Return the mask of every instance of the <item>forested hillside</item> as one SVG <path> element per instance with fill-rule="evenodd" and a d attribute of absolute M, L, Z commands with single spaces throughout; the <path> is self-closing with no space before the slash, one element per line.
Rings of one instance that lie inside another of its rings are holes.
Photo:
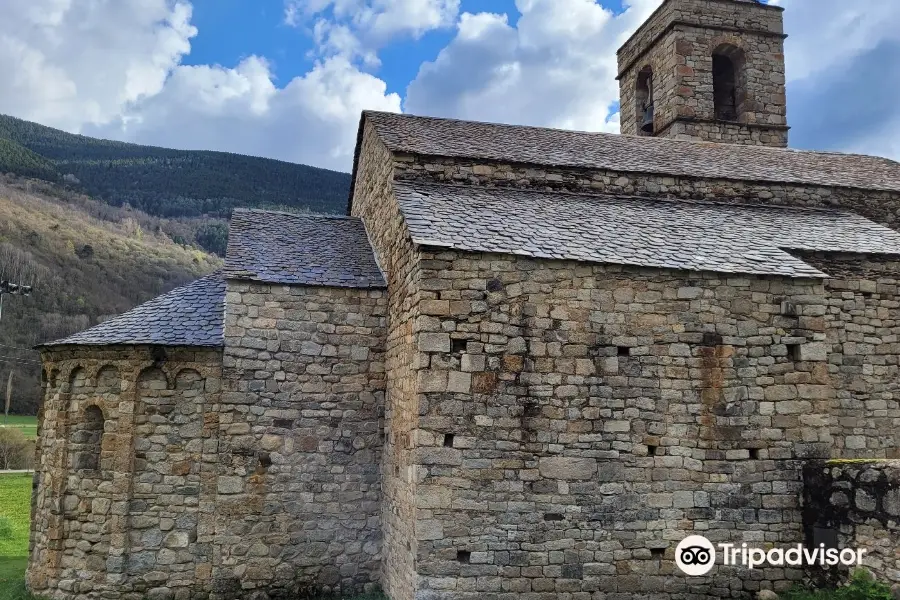
<path fill-rule="evenodd" d="M 286 208 L 328 213 L 342 213 L 346 207 L 350 178 L 348 174 L 275 160 L 213 151 L 185 151 L 96 139 L 66 132 L 0 114 L 0 172 L 8 172 L 65 183 L 113 206 L 128 204 L 152 215 L 164 217 L 207 216 L 227 218 L 234 207 Z"/>
<path fill-rule="evenodd" d="M 351 177 L 347 174 L 279 161 L 220 152 L 175 150 L 95 139 L 0 115 L 0 278 L 35 286 L 31 297 L 5 295 L 0 328 L 0 403 L 10 370 L 14 371 L 13 412 L 34 414 L 39 400 L 39 355 L 31 347 L 87 328 L 211 271 L 219 265 L 227 243 L 228 220 L 234 207 L 276 208 L 287 211 L 344 213 Z"/>
<path fill-rule="evenodd" d="M 31 297 L 5 295 L 0 330 L 0 388 L 4 394 L 9 370 L 14 370 L 13 411 L 34 414 L 39 397 L 39 354 L 29 349 L 37 343 L 54 340 L 88 327 L 218 268 L 222 260 L 197 249 L 177 244 L 164 231 L 190 227 L 189 223 L 160 219 L 132 209 L 114 208 L 54 185 L 18 178 L 0 177 L 0 278 L 34 285 Z"/>

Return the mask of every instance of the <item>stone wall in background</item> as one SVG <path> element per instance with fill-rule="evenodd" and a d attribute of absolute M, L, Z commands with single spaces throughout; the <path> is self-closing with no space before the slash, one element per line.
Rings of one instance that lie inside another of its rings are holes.
<path fill-rule="evenodd" d="M 203 425 L 220 389 L 221 353 L 217 350 L 135 347 L 76 347 L 44 351 L 45 397 L 40 413 L 35 490 L 32 501 L 32 526 L 28 585 L 37 595 L 55 598 L 87 597 L 100 598 L 188 598 L 197 580 L 208 570 L 209 556 L 197 551 L 195 543 L 204 512 L 210 518 L 215 507 L 199 503 L 203 468 L 202 447 L 218 432 Z"/>
<path fill-rule="evenodd" d="M 880 581 L 900 583 L 900 466 L 900 460 L 871 462 L 838 460 L 812 463 L 804 469 L 803 520 L 806 543 L 812 547 L 824 542 L 828 547 L 866 549 L 863 563 Z M 847 570 L 836 568 L 809 568 L 809 576 L 820 583 L 836 583 L 846 578 Z"/>
<path fill-rule="evenodd" d="M 333 592 L 356 593 L 372 588 L 378 580 L 381 564 L 381 494 L 382 414 L 384 403 L 384 339 L 387 297 L 383 290 L 274 285 L 231 281 L 227 285 L 222 404 L 215 406 L 219 444 L 215 458 L 215 525 L 211 545 L 215 561 L 212 571 L 213 598 L 243 598 L 255 591 L 300 596 L 305 593 Z"/>

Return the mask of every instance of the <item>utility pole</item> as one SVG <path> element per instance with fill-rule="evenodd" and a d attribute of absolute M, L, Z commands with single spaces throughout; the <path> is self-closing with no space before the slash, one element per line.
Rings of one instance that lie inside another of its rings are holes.
<path fill-rule="evenodd" d="M 5 420 L 4 424 L 8 426 L 9 409 L 10 411 L 11 400 L 13 381 L 13 375 L 14 371 L 10 370 L 8 380 L 6 396 L 5 409 Z"/>

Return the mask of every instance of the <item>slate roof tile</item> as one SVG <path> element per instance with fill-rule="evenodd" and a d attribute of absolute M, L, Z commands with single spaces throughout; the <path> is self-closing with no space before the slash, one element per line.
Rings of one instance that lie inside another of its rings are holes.
<path fill-rule="evenodd" d="M 175 289 L 110 320 L 64 339 L 46 343 L 41 346 L 84 345 L 127 345 L 150 344 L 155 345 L 217 347 L 223 345 L 225 282 L 220 271 Z"/>
<path fill-rule="evenodd" d="M 885 158 L 853 154 L 806 151 L 737 144 L 722 144 L 600 133 L 595 133 L 365 111 L 362 120 L 370 122 L 390 151 L 426 155 L 476 159 L 550 166 L 582 168 L 703 178 L 761 181 L 881 190 L 900 191 L 900 163 Z"/>
<path fill-rule="evenodd" d="M 303 215 L 260 210 L 236 209 L 232 216 L 224 272 L 225 278 L 287 284 L 361 288 L 385 288 L 385 281 L 377 263 L 361 220 L 357 218 L 325 215 Z"/>
<path fill-rule="evenodd" d="M 783 249 L 900 255 L 900 234 L 848 211 L 794 208 L 535 191 L 507 188 L 395 182 L 395 193 L 415 243 L 462 250 L 504 253 L 536 257 L 666 268 L 799 277 L 823 277 L 828 276 Z"/>

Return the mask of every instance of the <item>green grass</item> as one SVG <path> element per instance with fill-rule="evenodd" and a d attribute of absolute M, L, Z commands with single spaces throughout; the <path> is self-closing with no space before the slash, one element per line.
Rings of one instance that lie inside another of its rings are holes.
<path fill-rule="evenodd" d="M 0 476 L 0 600 L 24 600 L 29 598 L 24 589 L 24 576 L 27 560 L 30 513 L 30 502 L 33 477 L 29 474 L 8 474 Z"/>
<path fill-rule="evenodd" d="M 36 439 L 37 433 L 37 416 L 9 415 L 8 420 L 4 415 L 0 414 L 0 427 L 6 427 L 17 428 L 21 430 L 27 439 L 31 440 Z"/>

